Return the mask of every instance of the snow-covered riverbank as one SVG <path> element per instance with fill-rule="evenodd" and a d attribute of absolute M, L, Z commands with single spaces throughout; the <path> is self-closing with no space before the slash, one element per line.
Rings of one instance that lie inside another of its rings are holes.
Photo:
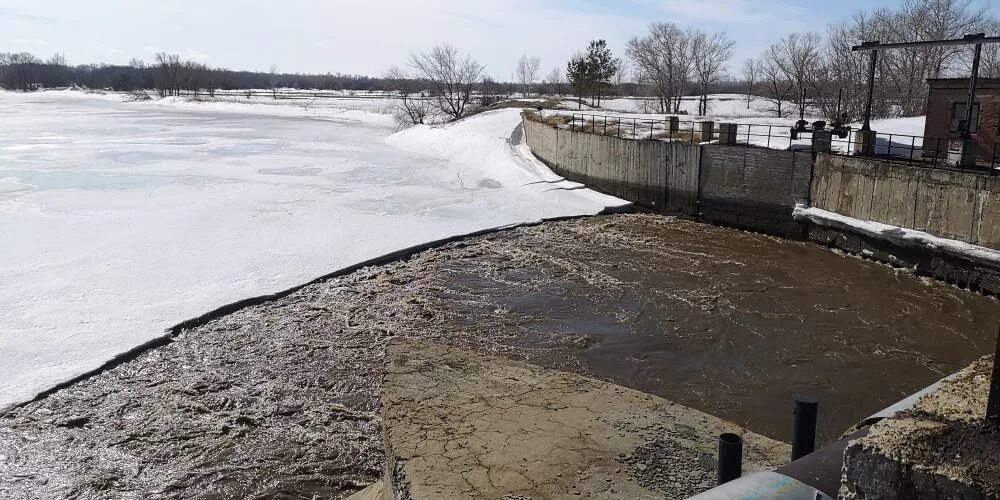
<path fill-rule="evenodd" d="M 335 270 L 389 252 L 449 236 L 554 217 L 594 214 L 624 202 L 564 182 L 507 143 L 519 120 L 517 110 L 499 111 L 441 128 L 420 127 L 397 134 L 385 117 L 335 110 L 319 116 L 301 116 L 274 106 L 172 102 L 132 103 L 71 92 L 44 92 L 30 94 L 0 93 L 0 159 L 0 303 L 0 409 L 28 399 L 52 385 L 95 368 L 113 356 L 163 334 L 164 329 L 227 303 L 288 288 Z"/>

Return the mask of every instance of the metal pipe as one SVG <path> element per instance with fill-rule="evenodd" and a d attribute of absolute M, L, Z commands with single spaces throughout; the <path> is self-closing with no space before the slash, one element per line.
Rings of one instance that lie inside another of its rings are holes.
<path fill-rule="evenodd" d="M 869 78 L 868 85 L 868 91 L 866 107 L 865 120 L 861 130 L 864 131 L 870 131 L 871 129 L 870 122 L 872 110 L 875 81 L 875 75 L 877 66 L 878 50 L 872 50 L 870 58 Z M 877 44 L 880 42 L 873 42 Z"/>
<path fill-rule="evenodd" d="M 939 46 L 961 45 L 984 44 L 1000 43 L 1000 37 L 986 37 L 984 33 L 966 35 L 960 39 L 956 39 L 933 41 L 923 41 L 894 43 L 882 44 L 878 41 L 873 41 L 865 42 L 860 45 L 852 47 L 852 51 L 875 51 L 885 49 L 909 48 L 916 47 Z"/>
<path fill-rule="evenodd" d="M 969 88 L 969 95 L 966 107 L 966 116 L 961 133 L 961 138 L 967 140 L 972 138 L 972 123 L 975 100 L 975 96 L 977 87 L 982 45 L 981 43 L 975 45 L 975 49 Z M 965 154 L 963 148 L 963 155 Z"/>
<path fill-rule="evenodd" d="M 718 484 L 721 485 L 734 480 L 740 478 L 742 470 L 742 438 L 738 435 L 731 433 L 722 433 L 719 438 L 718 473 Z"/>
<path fill-rule="evenodd" d="M 813 452 L 815 448 L 817 416 L 817 412 L 819 400 L 813 397 L 807 396 L 796 396 L 795 401 L 794 424 L 791 459 L 794 461 Z"/>

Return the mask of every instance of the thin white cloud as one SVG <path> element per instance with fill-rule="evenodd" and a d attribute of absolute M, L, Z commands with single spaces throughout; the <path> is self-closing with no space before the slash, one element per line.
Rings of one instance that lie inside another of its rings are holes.
<path fill-rule="evenodd" d="M 187 59 L 199 62 L 204 62 L 211 58 L 207 53 L 194 49 L 189 49 L 184 53 L 184 57 Z"/>
<path fill-rule="evenodd" d="M 102 53 L 108 54 L 112 56 L 119 56 L 125 54 L 122 50 L 112 47 L 108 47 L 96 42 L 88 42 L 87 46 L 91 49 L 97 52 Z"/>
<path fill-rule="evenodd" d="M 36 38 L 19 38 L 12 41 L 13 44 L 19 46 L 44 46 L 48 43 L 44 40 Z"/>

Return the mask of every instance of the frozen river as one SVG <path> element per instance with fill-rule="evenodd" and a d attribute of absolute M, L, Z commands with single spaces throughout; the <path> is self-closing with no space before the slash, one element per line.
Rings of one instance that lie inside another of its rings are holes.
<path fill-rule="evenodd" d="M 283 290 L 352 264 L 399 249 L 453 235 L 544 218 L 597 213 L 617 201 L 566 183 L 553 182 L 554 176 L 504 142 L 518 122 L 517 111 L 494 113 L 443 129 L 417 128 L 397 135 L 384 117 L 364 116 L 295 117 L 254 114 L 250 106 L 237 113 L 211 107 L 195 109 L 146 103 L 127 103 L 64 92 L 28 94 L 0 93 L 0 372 L 0 411 L 57 383 L 97 367 L 115 355 L 158 336 L 177 323 L 236 300 Z"/>

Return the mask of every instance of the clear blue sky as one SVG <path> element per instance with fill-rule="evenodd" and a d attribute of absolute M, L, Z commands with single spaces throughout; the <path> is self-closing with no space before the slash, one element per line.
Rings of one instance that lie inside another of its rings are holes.
<path fill-rule="evenodd" d="M 509 0 L 313 0 L 179 0 L 156 2 L 141 0 L 2 0 L 0 7 L 0 51 L 28 51 L 43 57 L 62 51 L 72 63 L 94 62 L 125 63 L 133 56 L 150 61 L 156 51 L 168 51 L 215 66 L 243 69 L 265 70 L 273 64 L 283 71 L 381 74 L 393 64 L 404 64 L 409 54 L 447 40 L 479 59 L 496 78 L 509 79 L 518 56 L 525 52 L 542 58 L 543 75 L 554 67 L 564 67 L 566 60 L 592 38 L 606 38 L 619 56 L 628 38 L 641 33 L 651 21 L 671 21 L 711 31 L 725 31 L 738 43 L 732 65 L 737 69 L 742 58 L 756 55 L 789 32 L 810 30 L 823 31 L 826 25 L 861 9 L 899 5 L 897 0 Z M 987 5 L 998 15 L 998 0 L 975 0 L 976 5 Z"/>

